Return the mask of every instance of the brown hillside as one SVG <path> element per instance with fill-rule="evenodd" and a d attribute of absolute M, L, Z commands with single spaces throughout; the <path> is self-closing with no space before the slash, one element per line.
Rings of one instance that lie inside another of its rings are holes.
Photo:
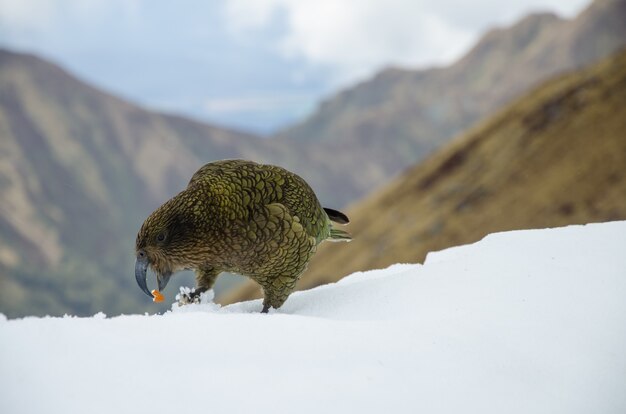
<path fill-rule="evenodd" d="M 296 158 L 284 160 L 294 169 L 308 176 L 313 186 L 326 199 L 338 207 L 365 195 L 388 181 L 396 174 L 424 158 L 459 133 L 501 108 L 505 104 L 550 77 L 584 67 L 612 54 L 626 44 L 626 0 L 596 0 L 575 19 L 565 20 L 548 13 L 529 15 L 510 27 L 491 30 L 461 59 L 450 66 L 425 70 L 389 69 L 378 74 L 370 80 L 340 92 L 324 102 L 309 118 L 281 133 L 277 140 L 285 145 L 297 140 L 304 148 Z M 317 171 L 309 166 L 312 159 L 317 164 Z"/>
<path fill-rule="evenodd" d="M 33 56 L 0 50 L 0 311 L 10 316 L 72 313 L 82 315 L 103 311 L 109 314 L 143 311 L 145 305 L 155 309 L 134 285 L 132 249 L 137 228 L 151 210 L 182 188 L 196 168 L 207 161 L 235 157 L 279 164 L 295 170 L 311 183 L 325 206 L 337 208 L 370 191 L 494 109 L 543 77 L 580 65 L 607 54 L 626 42 L 626 0 L 597 0 L 577 18 L 567 22 L 549 14 L 532 15 L 509 28 L 495 30 L 486 35 L 466 57 L 447 68 L 424 70 L 389 70 L 328 100 L 309 120 L 285 132 L 277 139 L 267 140 L 177 117 L 148 111 L 83 83 L 57 66 Z"/>
<path fill-rule="evenodd" d="M 626 219 L 626 50 L 588 69 L 548 82 L 457 139 L 423 163 L 407 171 L 383 189 L 350 208 L 348 212 L 353 223 L 348 227 L 356 239 L 348 245 L 326 245 L 321 248 L 301 282 L 300 289 L 335 281 L 354 271 L 384 267 L 397 262 L 422 262 L 427 252 L 476 241 L 489 233 L 517 229 L 553 227 L 571 224 Z M 259 295 L 255 286 L 249 284 L 223 301 L 237 301 Z"/>
<path fill-rule="evenodd" d="M 78 80 L 57 66 L 33 56 L 0 50 L 0 311 L 10 316 L 72 313 L 82 315 L 103 311 L 110 314 L 142 311 L 149 304 L 133 284 L 132 270 L 134 242 L 137 230 L 148 213 L 158 205 L 184 187 L 194 170 L 209 160 L 233 157 L 263 159 L 268 143 L 251 136 L 176 117 L 150 112 L 98 90 Z"/>

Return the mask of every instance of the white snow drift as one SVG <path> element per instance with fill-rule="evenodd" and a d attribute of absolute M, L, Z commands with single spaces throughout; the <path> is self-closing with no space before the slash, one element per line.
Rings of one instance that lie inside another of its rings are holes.
<path fill-rule="evenodd" d="M 335 284 L 292 295 L 281 310 L 263 316 L 259 300 L 221 308 L 213 303 L 176 308 L 164 315 L 135 315 L 107 318 L 101 314 L 88 318 L 27 318 L 15 321 L 0 317 L 0 413 L 161 413 L 192 412 L 322 413 L 327 412 L 445 413 L 626 413 L 626 221 L 546 230 L 520 231 L 490 235 L 478 243 L 430 254 L 424 265 L 396 265 L 387 269 L 355 274 Z"/>

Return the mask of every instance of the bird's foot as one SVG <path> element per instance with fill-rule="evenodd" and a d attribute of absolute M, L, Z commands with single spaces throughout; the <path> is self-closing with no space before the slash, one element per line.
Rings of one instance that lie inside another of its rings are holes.
<path fill-rule="evenodd" d="M 175 297 L 178 301 L 178 305 L 181 306 L 191 304 L 200 304 L 201 300 L 201 294 L 206 290 L 184 287 L 180 287 L 180 293 Z"/>

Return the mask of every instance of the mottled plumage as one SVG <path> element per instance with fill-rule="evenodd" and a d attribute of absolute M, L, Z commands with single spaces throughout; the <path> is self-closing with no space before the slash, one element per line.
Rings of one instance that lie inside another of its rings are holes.
<path fill-rule="evenodd" d="M 264 291 L 263 311 L 281 306 L 293 290 L 298 279 L 306 267 L 318 244 L 326 239 L 349 240 L 350 236 L 344 231 L 333 228 L 331 220 L 342 225 L 348 222 L 347 217 L 338 211 L 322 208 L 312 189 L 302 178 L 280 167 L 239 160 L 226 160 L 206 164 L 193 175 L 186 189 L 162 205 L 145 220 L 138 234 L 136 242 L 136 277 L 141 289 L 151 296 L 145 281 L 147 266 L 156 272 L 160 290 L 165 287 L 172 273 L 184 269 L 194 269 L 196 273 L 196 295 L 211 288 L 219 274 L 225 271 L 248 276 L 260 284 Z"/>

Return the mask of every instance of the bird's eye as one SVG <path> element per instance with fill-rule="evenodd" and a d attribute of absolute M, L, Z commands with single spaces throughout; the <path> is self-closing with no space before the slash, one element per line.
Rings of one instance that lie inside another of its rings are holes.
<path fill-rule="evenodd" d="M 163 233 L 159 233 L 157 236 L 156 240 L 159 242 L 163 242 L 165 239 L 165 234 Z"/>

